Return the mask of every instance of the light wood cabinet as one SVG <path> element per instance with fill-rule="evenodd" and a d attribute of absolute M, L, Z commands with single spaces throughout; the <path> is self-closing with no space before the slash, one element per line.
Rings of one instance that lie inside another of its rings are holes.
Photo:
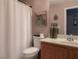
<path fill-rule="evenodd" d="M 60 45 L 49 43 L 42 42 L 41 45 L 41 59 L 78 59 L 77 55 L 79 54 L 77 54 L 78 52 L 77 48 L 70 47 L 68 46 Z"/>

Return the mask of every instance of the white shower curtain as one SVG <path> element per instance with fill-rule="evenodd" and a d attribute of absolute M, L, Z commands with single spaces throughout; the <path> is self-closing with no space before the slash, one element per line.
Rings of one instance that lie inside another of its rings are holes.
<path fill-rule="evenodd" d="M 17 1 L 18 0 L 0 0 L 0 59 L 20 59 L 22 55 L 22 51 L 26 48 L 28 48 L 30 45 L 32 33 L 31 30 L 32 30 L 31 27 L 31 23 L 32 25 L 31 20 L 32 12 L 31 8 L 26 5 L 22 3 Z"/>
<path fill-rule="evenodd" d="M 7 15 L 7 0 L 0 0 L 0 59 L 7 59 L 8 58 L 7 51 L 7 31 L 6 31 L 8 27 L 6 27 L 7 25 L 6 26 L 8 18 Z"/>
<path fill-rule="evenodd" d="M 18 20 L 15 20 L 16 24 L 15 25 L 16 29 L 15 27 L 16 35 L 15 34 L 16 37 L 16 41 L 17 39 L 16 44 L 16 49 L 17 47 L 16 53 L 18 56 L 19 57 L 18 53 L 17 52 L 18 50 L 19 54 L 21 53 L 22 55 L 22 51 L 30 46 L 30 43 L 32 39 L 32 34 L 31 29 L 32 31 L 31 27 L 31 23 L 32 25 L 31 20 L 32 12 L 31 8 L 22 3 L 18 2 L 16 4 L 16 19 Z M 18 41 L 18 45 L 17 43 Z M 17 25 L 17 26 L 16 27 L 16 25 Z M 20 28 L 17 28 L 18 27 Z M 19 30 L 19 31 L 18 32 L 18 30 Z"/>

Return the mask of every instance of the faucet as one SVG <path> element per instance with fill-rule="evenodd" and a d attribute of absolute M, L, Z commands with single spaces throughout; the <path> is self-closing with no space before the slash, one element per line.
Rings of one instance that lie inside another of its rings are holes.
<path fill-rule="evenodd" d="M 72 34 L 70 35 L 68 35 L 67 38 L 68 41 L 73 41 L 73 39 Z"/>

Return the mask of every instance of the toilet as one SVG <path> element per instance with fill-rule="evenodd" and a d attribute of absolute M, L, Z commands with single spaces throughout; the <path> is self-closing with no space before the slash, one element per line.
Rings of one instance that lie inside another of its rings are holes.
<path fill-rule="evenodd" d="M 35 36 L 33 36 L 33 41 L 34 47 L 32 47 L 26 48 L 23 52 L 23 59 L 37 59 L 39 50 L 40 50 L 40 38 Z"/>

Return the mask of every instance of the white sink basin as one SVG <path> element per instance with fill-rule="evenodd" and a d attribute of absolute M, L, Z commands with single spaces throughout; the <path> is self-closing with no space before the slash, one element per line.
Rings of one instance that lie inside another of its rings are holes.
<path fill-rule="evenodd" d="M 59 41 L 63 43 L 74 44 L 78 44 L 78 40 L 69 41 L 66 39 L 59 39 L 58 37 L 57 41 Z"/>

